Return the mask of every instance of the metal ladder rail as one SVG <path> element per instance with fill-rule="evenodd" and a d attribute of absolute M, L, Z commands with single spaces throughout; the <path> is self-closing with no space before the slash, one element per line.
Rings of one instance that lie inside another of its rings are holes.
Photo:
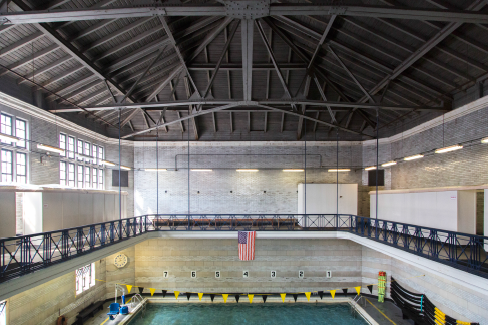
<path fill-rule="evenodd" d="M 355 319 L 358 312 L 357 313 L 357 308 L 356 308 L 359 304 L 361 300 L 362 299 L 364 303 L 363 303 L 365 307 L 366 303 L 365 299 L 363 296 L 357 295 L 356 297 L 352 299 L 351 306 L 351 315 L 353 315 Z"/>
<path fill-rule="evenodd" d="M 139 303 L 140 304 L 142 305 L 141 310 L 141 316 L 144 318 L 146 310 L 146 304 L 144 298 L 139 294 L 137 293 L 133 295 L 131 299 L 131 307 L 134 308 L 134 306 L 133 304 L 135 299 L 137 302 L 136 307 Z"/>

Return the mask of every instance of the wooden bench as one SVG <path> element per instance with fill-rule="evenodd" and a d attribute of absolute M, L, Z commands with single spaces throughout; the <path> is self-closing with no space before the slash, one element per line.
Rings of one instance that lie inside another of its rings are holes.
<path fill-rule="evenodd" d="M 88 306 L 81 311 L 76 317 L 77 321 L 76 322 L 77 324 L 82 325 L 85 320 L 91 317 L 94 317 L 95 313 L 99 310 L 103 310 L 103 306 L 104 302 L 103 301 L 100 301 L 93 303 Z"/>

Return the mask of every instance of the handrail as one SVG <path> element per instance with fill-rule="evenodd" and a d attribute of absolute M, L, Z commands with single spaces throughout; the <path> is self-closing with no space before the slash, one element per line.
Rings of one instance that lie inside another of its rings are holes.
<path fill-rule="evenodd" d="M 149 232 L 158 231 L 229 231 L 244 230 L 279 231 L 342 231 L 351 233 L 469 272 L 483 277 L 488 278 L 488 257 L 484 248 L 488 243 L 488 237 L 378 219 L 374 219 L 352 215 L 337 214 L 173 214 L 152 214 L 70 228 L 14 237 L 0 238 L 0 283 L 97 250 Z"/>

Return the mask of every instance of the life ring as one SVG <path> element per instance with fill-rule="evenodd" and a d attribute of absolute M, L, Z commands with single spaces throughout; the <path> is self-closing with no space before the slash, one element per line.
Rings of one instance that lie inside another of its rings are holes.
<path fill-rule="evenodd" d="M 59 316 L 57 320 L 56 325 L 67 325 L 67 320 L 65 316 L 63 315 L 61 316 Z"/>

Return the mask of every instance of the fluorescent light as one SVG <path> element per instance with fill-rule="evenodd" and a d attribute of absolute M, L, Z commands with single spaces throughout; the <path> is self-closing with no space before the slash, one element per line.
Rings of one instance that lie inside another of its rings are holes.
<path fill-rule="evenodd" d="M 120 169 L 123 170 L 131 170 L 131 168 L 124 166 L 120 166 Z"/>
<path fill-rule="evenodd" d="M 373 167 L 369 167 L 365 168 L 366 171 L 375 170 L 376 170 L 376 166 L 371 166 Z"/>
<path fill-rule="evenodd" d="M 381 165 L 383 167 L 389 167 L 397 164 L 397 162 L 395 161 L 390 161 Z"/>
<path fill-rule="evenodd" d="M 21 141 L 21 138 L 6 134 L 2 133 L 0 133 L 0 140 L 6 141 L 9 142 L 16 142 Z"/>
<path fill-rule="evenodd" d="M 168 170 L 166 169 L 150 168 L 145 168 L 144 171 L 158 172 L 162 171 L 164 172 Z"/>
<path fill-rule="evenodd" d="M 110 166 L 115 166 L 116 164 L 110 161 L 106 160 L 102 160 L 101 162 L 103 165 Z"/>
<path fill-rule="evenodd" d="M 45 151 L 55 152 L 60 154 L 64 154 L 65 152 L 66 151 L 62 149 L 57 147 L 41 144 L 37 144 L 37 148 L 40 149 L 47 150 Z"/>
<path fill-rule="evenodd" d="M 304 169 L 283 169 L 283 172 L 304 172 Z"/>
<path fill-rule="evenodd" d="M 191 169 L 191 171 L 198 172 L 211 172 L 214 170 L 210 169 Z"/>
<path fill-rule="evenodd" d="M 350 172 L 350 169 L 329 169 L 328 172 Z"/>
<path fill-rule="evenodd" d="M 438 149 L 435 150 L 435 153 L 444 153 L 457 150 L 463 148 L 463 146 L 459 145 L 454 145 L 450 146 Z"/>
<path fill-rule="evenodd" d="M 424 157 L 424 155 L 420 154 L 415 154 L 417 155 L 408 156 L 410 157 L 405 157 L 404 160 L 408 160 L 406 161 L 411 160 L 418 159 Z"/>
<path fill-rule="evenodd" d="M 488 137 L 484 138 L 481 140 L 481 143 L 488 143 Z"/>
<path fill-rule="evenodd" d="M 260 170 L 256 169 L 236 169 L 237 172 L 257 172 Z"/>

